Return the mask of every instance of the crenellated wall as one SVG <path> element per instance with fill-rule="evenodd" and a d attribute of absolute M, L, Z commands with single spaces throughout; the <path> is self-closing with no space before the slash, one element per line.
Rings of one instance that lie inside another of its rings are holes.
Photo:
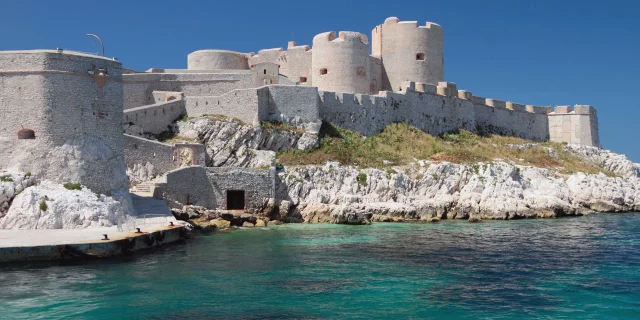
<path fill-rule="evenodd" d="M 576 105 L 573 109 L 569 106 L 557 106 L 554 111 L 548 114 L 549 118 L 550 141 L 557 142 L 566 142 L 572 144 L 578 144 L 596 146 L 600 146 L 599 137 L 597 116 L 596 111 L 593 107 L 585 105 Z"/>

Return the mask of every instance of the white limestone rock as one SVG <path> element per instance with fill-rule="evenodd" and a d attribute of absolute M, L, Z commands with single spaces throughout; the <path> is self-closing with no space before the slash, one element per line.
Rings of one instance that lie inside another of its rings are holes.
<path fill-rule="evenodd" d="M 307 150 L 317 147 L 319 138 L 316 134 L 308 133 L 301 134 L 297 132 L 282 130 L 269 130 L 242 123 L 234 119 L 216 118 L 197 118 L 176 123 L 173 130 L 176 134 L 189 139 L 196 139 L 204 144 L 208 161 L 207 166 L 214 166 L 263 167 L 266 163 L 271 162 L 275 163 L 275 152 L 292 148 Z M 264 153 L 271 150 L 271 153 Z"/>
<path fill-rule="evenodd" d="M 398 174 L 393 174 L 377 169 L 364 169 L 332 163 L 322 166 L 285 167 L 285 172 L 278 175 L 282 182 L 277 184 L 277 198 L 290 200 L 303 208 L 301 212 L 307 213 L 314 204 L 323 204 L 341 207 L 336 211 L 334 220 L 339 221 L 353 217 L 353 212 L 371 214 L 379 221 L 387 221 L 393 218 L 430 221 L 434 219 L 510 219 L 578 215 L 591 211 L 632 211 L 640 209 L 640 179 L 636 177 L 613 178 L 600 174 L 596 175 L 579 173 L 568 176 L 559 174 L 547 169 L 523 166 L 502 162 L 488 164 L 462 165 L 443 162 L 435 164 L 397 168 Z M 362 174 L 366 175 L 366 181 L 356 178 Z"/>
<path fill-rule="evenodd" d="M 35 181 L 34 177 L 32 177 L 30 173 L 24 173 L 16 171 L 0 171 L 0 220 L 6 214 L 14 197 L 28 187 L 32 185 Z"/>
<path fill-rule="evenodd" d="M 133 213 L 133 206 L 127 191 L 117 192 L 111 197 L 103 195 L 98 195 L 86 188 L 79 190 L 69 190 L 59 184 L 46 180 L 39 185 L 29 187 L 15 197 L 8 212 L 0 221 L 0 229 L 67 229 L 97 227 L 108 227 L 116 224 L 120 221 L 124 221 L 128 215 Z"/>
<path fill-rule="evenodd" d="M 564 150 L 571 152 L 603 168 L 604 169 L 619 175 L 627 177 L 640 177 L 640 164 L 634 163 L 632 161 L 628 160 L 626 156 L 621 154 L 617 154 L 611 151 L 591 146 L 571 144 L 564 147 Z"/>

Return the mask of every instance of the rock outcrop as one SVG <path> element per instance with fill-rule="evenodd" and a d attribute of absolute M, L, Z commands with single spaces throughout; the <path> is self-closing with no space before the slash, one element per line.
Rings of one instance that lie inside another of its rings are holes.
<path fill-rule="evenodd" d="M 277 197 L 291 203 L 287 212 L 289 218 L 298 216 L 301 221 L 311 222 L 331 220 L 336 223 L 346 223 L 371 219 L 375 221 L 412 220 L 435 221 L 442 219 L 509 219 L 543 217 L 555 217 L 565 215 L 579 215 L 594 211 L 618 212 L 640 210 L 640 179 L 634 176 L 626 177 L 609 177 L 603 174 L 591 175 L 583 174 L 563 175 L 547 169 L 523 166 L 502 162 L 496 162 L 488 164 L 462 165 L 444 162 L 432 163 L 421 161 L 422 167 L 418 164 L 386 170 L 364 169 L 332 163 L 322 166 L 287 167 L 279 175 Z"/>
<path fill-rule="evenodd" d="M 255 167 L 269 166 L 275 163 L 275 152 L 292 148 L 303 150 L 310 150 L 318 146 L 318 134 L 307 132 L 302 133 L 288 130 L 266 129 L 242 123 L 237 120 L 222 118 L 212 118 L 203 117 L 177 122 L 172 130 L 179 136 L 187 139 L 196 140 L 205 144 L 208 162 L 207 166 L 217 167 L 222 166 Z"/>
<path fill-rule="evenodd" d="M 585 160 L 595 164 L 606 170 L 624 177 L 640 177 L 640 164 L 634 163 L 628 159 L 625 155 L 618 154 L 610 151 L 590 146 L 572 144 L 564 147 L 564 150 L 571 152 L 581 157 Z"/>
<path fill-rule="evenodd" d="M 32 177 L 30 173 L 25 173 L 14 171 L 0 171 L 0 219 L 2 219 L 6 214 L 15 196 L 21 192 L 26 188 L 32 185 L 35 181 L 34 177 Z"/>
<path fill-rule="evenodd" d="M 127 215 L 133 212 L 133 206 L 128 193 L 116 194 L 112 197 L 97 194 L 84 187 L 80 190 L 69 190 L 59 184 L 49 181 L 44 181 L 36 186 L 31 186 L 25 189 L 14 198 L 8 212 L 0 221 L 0 229 L 66 229 L 96 227 L 109 227 L 125 221 Z"/>

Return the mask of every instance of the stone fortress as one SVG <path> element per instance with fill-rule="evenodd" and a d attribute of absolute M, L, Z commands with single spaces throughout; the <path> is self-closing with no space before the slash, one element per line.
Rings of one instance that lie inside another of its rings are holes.
<path fill-rule="evenodd" d="M 0 168 L 16 167 L 53 181 L 81 183 L 95 191 L 107 194 L 126 187 L 126 171 L 131 185 L 136 184 L 138 190 L 182 204 L 193 204 L 213 208 L 256 211 L 263 205 L 264 199 L 277 198 L 275 159 L 268 164 L 269 169 L 240 167 L 212 167 L 207 146 L 200 143 L 162 143 L 147 138 L 166 132 L 181 117 L 224 116 L 258 127 L 265 121 L 276 121 L 293 126 L 304 132 L 297 148 L 306 149 L 315 147 L 322 121 L 370 136 L 394 122 L 405 122 L 433 135 L 459 129 L 515 136 L 533 140 L 599 146 L 596 109 L 585 105 L 548 107 L 528 105 L 481 97 L 457 88 L 454 83 L 444 81 L 444 42 L 442 27 L 434 23 L 403 22 L 396 18 L 389 18 L 372 30 L 371 43 L 366 35 L 356 32 L 327 32 L 314 36 L 311 48 L 290 42 L 286 51 L 281 48 L 260 50 L 257 54 L 218 50 L 201 50 L 189 54 L 187 69 L 151 69 L 143 73 L 125 69 L 115 60 L 65 51 L 0 51 L 0 106 L 4 120 L 0 124 Z"/>

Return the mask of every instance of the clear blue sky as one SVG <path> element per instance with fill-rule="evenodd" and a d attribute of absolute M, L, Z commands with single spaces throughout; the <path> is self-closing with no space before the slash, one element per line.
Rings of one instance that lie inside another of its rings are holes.
<path fill-rule="evenodd" d="M 516 1 L 331 1 L 226 1 L 72 1 L 24 1 L 2 0 L 2 11 L 0 15 L 0 50 L 48 48 L 59 47 L 88 52 L 98 52 L 99 46 L 95 40 L 85 37 L 84 33 L 97 33 L 105 43 L 107 56 L 116 57 L 127 67 L 139 70 L 151 68 L 186 68 L 187 54 L 198 49 L 227 49 L 245 52 L 256 52 L 262 48 L 286 47 L 293 34 L 298 44 L 311 44 L 313 35 L 327 31 L 358 31 L 370 35 L 372 29 L 390 16 L 396 16 L 403 20 L 431 21 L 443 25 L 445 37 L 445 79 L 457 83 L 459 89 L 468 90 L 480 96 L 536 105 L 561 105 L 590 104 L 598 109 L 601 143 L 607 149 L 626 154 L 636 162 L 640 162 L 640 106 L 638 95 L 640 68 L 640 1 L 550 1 L 546 0 Z"/>

